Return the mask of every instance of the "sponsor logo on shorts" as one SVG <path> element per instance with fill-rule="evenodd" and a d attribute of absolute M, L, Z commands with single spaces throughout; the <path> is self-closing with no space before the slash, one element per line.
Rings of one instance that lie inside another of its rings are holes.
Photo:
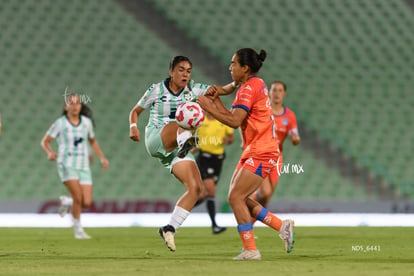
<path fill-rule="evenodd" d="M 250 158 L 246 161 L 246 165 L 247 164 L 253 167 L 255 166 L 254 163 L 253 159 L 251 158 Z"/>

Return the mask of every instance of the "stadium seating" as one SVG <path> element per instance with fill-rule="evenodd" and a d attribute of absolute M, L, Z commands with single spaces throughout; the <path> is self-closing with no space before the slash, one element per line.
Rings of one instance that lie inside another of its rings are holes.
<path fill-rule="evenodd" d="M 2 180 L 0 199 L 55 199 L 65 190 L 58 177 L 55 164 L 48 161 L 40 146 L 40 140 L 51 124 L 62 112 L 65 88 L 72 92 L 87 96 L 92 100 L 88 104 L 94 112 L 97 139 L 110 162 L 110 169 L 103 173 L 97 159 L 92 166 L 96 200 L 116 198 L 123 199 L 156 198 L 167 199 L 179 196 L 183 189 L 155 159 L 149 158 L 143 143 L 135 143 L 129 140 L 128 116 L 130 110 L 152 82 L 168 77 L 168 66 L 170 58 L 177 53 L 135 20 L 113 1 L 81 1 L 59 2 L 42 0 L 35 3 L 30 1 L 3 1 L 0 5 L 0 25 L 4 27 L 1 36 L 0 52 L 2 56 L 0 106 L 3 127 L 0 139 L 0 154 L 2 158 L 0 169 Z M 139 126 L 143 133 L 148 114 L 143 114 Z M 208 80 L 198 72 L 194 71 L 194 78 Z"/>
<path fill-rule="evenodd" d="M 410 155 L 413 148 L 414 133 L 409 129 L 414 98 L 410 94 L 413 83 L 414 60 L 410 45 L 413 41 L 409 27 L 413 25 L 412 13 L 400 2 L 380 0 L 375 2 L 353 1 L 315 1 L 309 0 L 279 1 L 213 1 L 153 0 L 153 4 L 161 13 L 155 16 L 165 16 L 174 22 L 227 66 L 235 49 L 247 46 L 266 49 L 269 55 L 262 69 L 262 76 L 268 83 L 274 79 L 282 79 L 288 83 L 287 105 L 296 111 L 299 121 L 377 175 L 382 177 L 402 195 L 413 197 L 413 160 Z M 169 58 L 178 53 L 122 9 L 115 1 L 61 1 L 43 0 L 34 2 L 27 1 L 3 1 L 0 5 L 0 56 L 3 65 L 0 69 L 0 108 L 3 126 L 0 138 L 1 174 L 0 199 L 46 199 L 55 198 L 66 189 L 59 183 L 55 165 L 47 160 L 39 144 L 46 130 L 61 113 L 65 88 L 91 98 L 89 105 L 94 111 L 97 139 L 111 163 L 109 170 L 103 173 L 97 161 L 92 164 L 95 199 L 169 199 L 178 197 L 184 189 L 156 160 L 148 157 L 143 142 L 134 143 L 128 139 L 128 112 L 150 84 L 167 76 Z M 378 195 L 369 193 L 327 166 L 301 147 L 286 145 L 285 162 L 301 164 L 306 171 L 301 174 L 288 174 L 281 177 L 276 196 L 290 199 L 333 200 L 358 200 L 375 199 Z M 229 180 L 240 154 L 239 137 L 228 149 L 217 197 L 221 200 L 226 199 Z M 206 83 L 212 82 L 195 68 L 193 78 Z M 139 128 L 143 134 L 148 113 L 140 118 Z"/>
<path fill-rule="evenodd" d="M 414 179 L 414 173 L 403 169 L 414 165 L 414 160 L 410 158 L 414 133 L 408 129 L 414 99 L 409 91 L 413 86 L 414 53 L 411 49 L 413 19 L 412 12 L 403 1 L 398 2 L 382 0 L 373 2 L 359 1 L 308 1 L 304 0 L 290 1 L 255 1 L 241 0 L 230 6 L 228 1 L 197 1 L 185 9 L 179 9 L 187 2 L 182 0 L 167 4 L 167 0 L 154 0 L 156 7 L 169 18 L 175 21 L 184 31 L 188 31 L 226 63 L 233 52 L 240 47 L 252 47 L 258 50 L 262 48 L 267 50 L 269 54 L 260 75 L 269 82 L 275 79 L 282 79 L 288 83 L 287 104 L 295 107 L 299 118 L 306 126 L 356 160 L 357 163 L 385 179 L 398 195 L 403 184 L 403 179 Z M 210 20 L 208 10 L 214 10 L 216 20 Z M 404 188 L 404 193 L 413 196 L 409 189 Z"/>

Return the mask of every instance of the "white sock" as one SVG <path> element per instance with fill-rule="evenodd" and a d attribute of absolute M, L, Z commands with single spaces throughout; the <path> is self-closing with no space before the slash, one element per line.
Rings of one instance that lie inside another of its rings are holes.
<path fill-rule="evenodd" d="M 183 132 L 179 133 L 177 129 L 177 135 L 176 142 L 177 140 L 178 147 L 180 147 L 193 135 L 191 131 L 189 130 L 184 130 Z"/>
<path fill-rule="evenodd" d="M 176 230 L 181 226 L 190 213 L 190 212 L 186 210 L 181 207 L 177 206 L 175 206 L 174 210 L 171 216 L 169 224 L 173 226 Z"/>
<path fill-rule="evenodd" d="M 73 217 L 73 226 L 76 231 L 78 231 L 82 230 L 82 225 L 81 227 L 80 219 L 74 219 Z"/>
<path fill-rule="evenodd" d="M 72 206 L 73 204 L 73 199 L 71 197 L 65 196 L 64 195 L 62 202 L 63 205 Z"/>

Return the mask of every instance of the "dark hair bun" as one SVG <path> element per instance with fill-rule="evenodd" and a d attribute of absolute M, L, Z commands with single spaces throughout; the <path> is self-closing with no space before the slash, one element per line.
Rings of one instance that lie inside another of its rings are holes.
<path fill-rule="evenodd" d="M 262 49 L 261 51 L 260 49 L 260 52 L 258 56 L 258 59 L 263 62 L 266 59 L 267 55 L 266 51 Z"/>

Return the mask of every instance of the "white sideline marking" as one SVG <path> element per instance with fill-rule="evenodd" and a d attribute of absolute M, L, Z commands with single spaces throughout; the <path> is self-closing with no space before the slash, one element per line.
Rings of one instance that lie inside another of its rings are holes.
<path fill-rule="evenodd" d="M 414 214 L 385 214 L 351 213 L 325 213 L 303 214 L 291 213 L 293 214 L 281 214 L 279 218 L 284 219 L 289 218 L 295 220 L 295 226 L 343 226 L 347 227 L 360 226 L 393 226 L 414 227 Z M 136 213 L 114 214 L 104 214 L 86 213 L 81 216 L 83 227 L 157 227 L 162 226 L 168 223 L 170 217 L 170 213 Z M 34 214 L 24 213 L 22 214 L 0 213 L 0 227 L 71 227 L 72 223 L 70 214 L 61 219 L 58 214 Z M 207 227 L 211 226 L 209 216 L 205 213 L 192 213 L 183 224 L 183 227 Z M 223 213 L 219 213 L 216 217 L 217 223 L 221 226 L 225 226 L 229 227 L 237 225 L 233 214 Z M 260 227 L 265 226 L 259 222 L 254 227 Z"/>

